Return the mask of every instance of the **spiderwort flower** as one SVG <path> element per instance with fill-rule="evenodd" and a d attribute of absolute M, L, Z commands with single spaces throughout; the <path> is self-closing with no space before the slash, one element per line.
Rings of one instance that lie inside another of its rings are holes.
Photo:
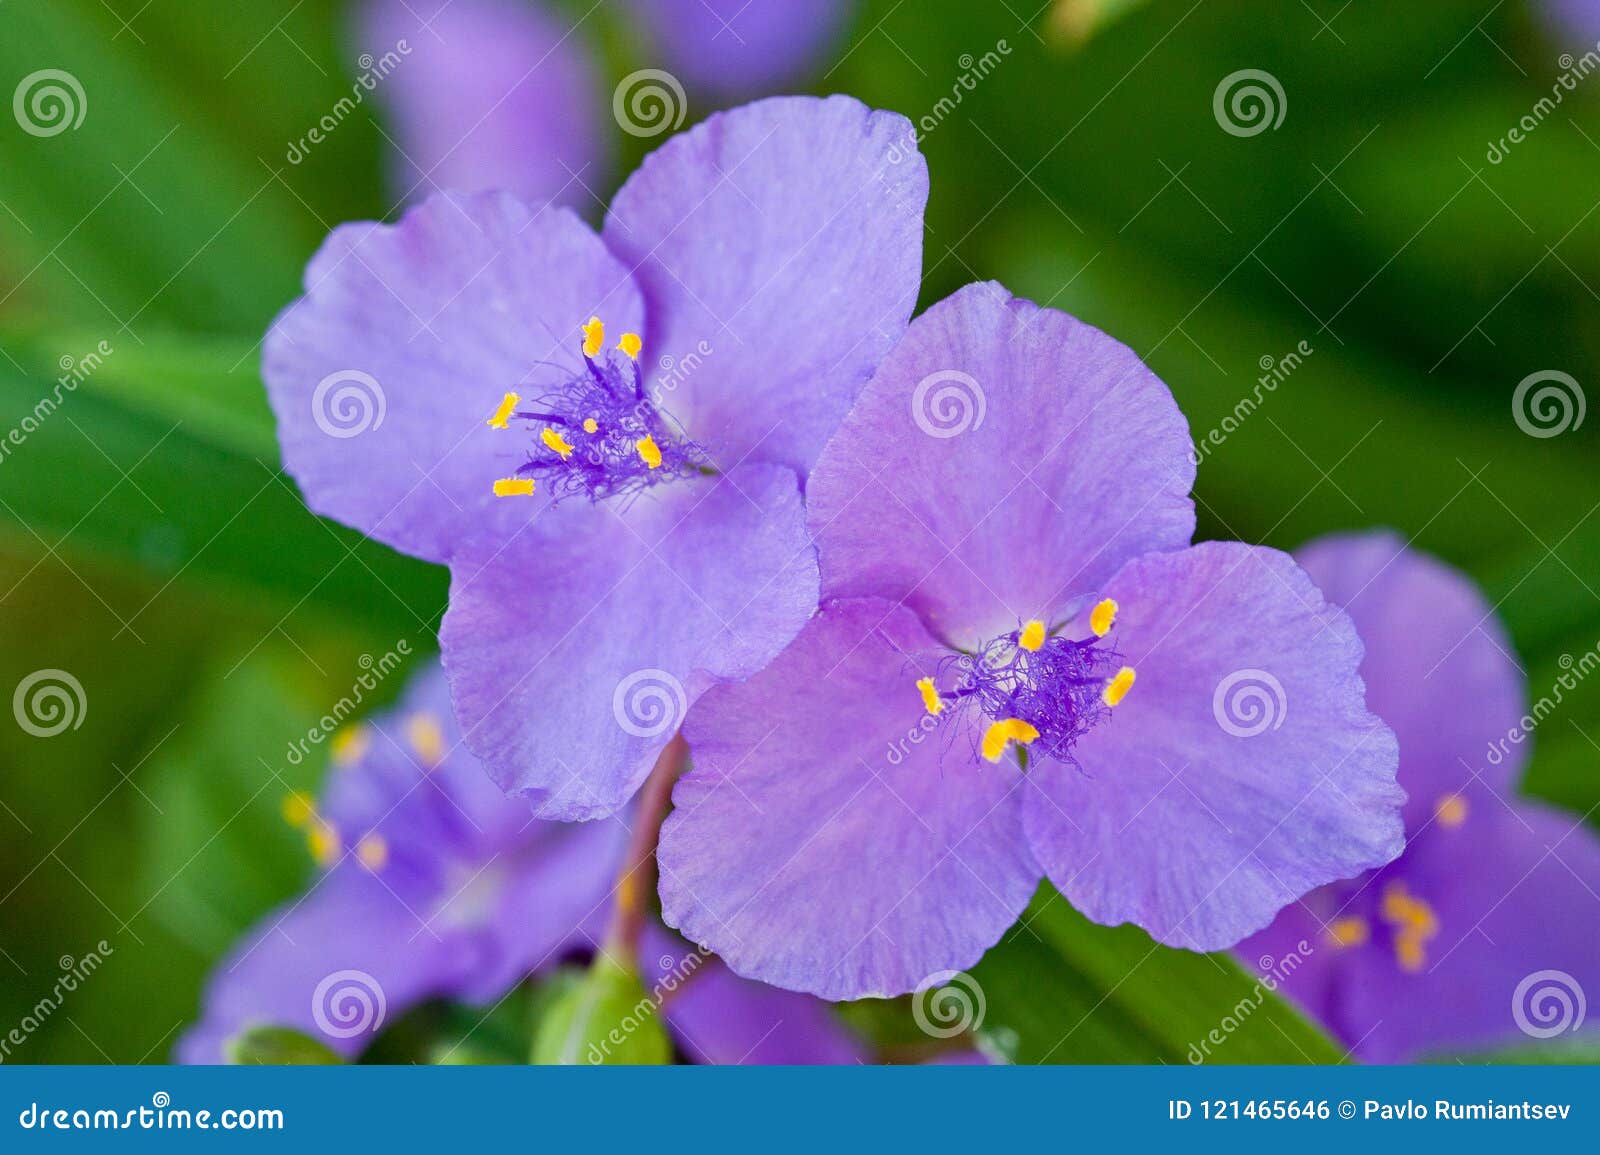
<path fill-rule="evenodd" d="M 971 965 L 1021 913 L 1044 873 L 1086 916 L 1103 923 L 1137 922 L 1161 942 L 1202 951 L 1232 945 L 1307 890 L 1390 860 L 1402 847 L 1394 736 L 1363 705 L 1359 641 L 1349 621 L 1284 553 L 1235 543 L 1191 545 L 1193 466 L 1185 422 L 1164 385 L 1125 347 L 1088 325 L 985 284 L 969 286 L 922 314 L 879 369 L 821 456 L 807 493 L 822 568 L 824 607 L 783 654 L 745 684 L 717 686 L 698 701 L 684 727 L 695 761 L 677 785 L 659 850 L 666 921 L 710 945 L 740 974 L 830 998 L 907 992 L 932 972 Z M 1276 687 L 1269 724 L 1256 726 L 1233 691 Z"/>
<path fill-rule="evenodd" d="M 311 854 L 323 871 L 308 892 L 265 918 L 217 970 L 206 993 L 204 1019 L 181 1038 L 176 1053 L 183 1063 L 221 1063 L 229 1039 L 253 1024 L 299 1028 L 345 1056 L 358 1055 L 385 1023 L 431 997 L 493 1003 L 525 977 L 595 948 L 608 915 L 628 833 L 619 820 L 582 824 L 542 823 L 496 789 L 464 747 L 450 715 L 444 675 L 435 667 L 416 679 L 398 708 L 342 734 L 322 799 L 295 794 L 284 800 L 284 817 L 305 834 Z M 666 993 L 661 1010 L 684 1055 L 701 1062 L 850 1062 L 860 1056 L 854 1039 L 821 1002 L 743 980 L 652 922 L 641 939 L 638 963 L 646 981 Z"/>
<path fill-rule="evenodd" d="M 878 361 L 904 330 L 917 294 L 927 173 L 919 158 L 893 165 L 909 128 L 904 118 L 839 98 L 773 98 L 718 115 L 661 146 L 617 194 L 599 236 L 565 209 L 532 210 L 510 194 L 435 195 L 391 226 L 360 224 L 337 228 L 306 270 L 306 294 L 277 319 L 264 345 L 264 372 L 287 464 L 312 506 L 406 552 L 451 566 L 451 593 L 440 641 L 467 742 L 503 789 L 527 799 L 540 817 L 578 819 L 614 813 L 635 791 L 687 705 L 712 681 L 754 673 L 789 640 L 816 608 L 817 571 L 803 519 L 801 484 L 822 444 Z M 665 711 L 639 716 L 629 694 L 647 685 Z"/>
<path fill-rule="evenodd" d="M 1387 532 L 1330 536 L 1306 545 L 1296 556 L 1332 600 L 1347 608 L 1367 642 L 1362 669 L 1373 709 L 1393 727 L 1401 741 L 1400 782 L 1410 795 L 1404 815 L 1408 841 L 1404 854 L 1380 870 L 1317 890 L 1281 912 L 1271 927 L 1238 947 L 1246 961 L 1296 959 L 1280 988 L 1320 1019 L 1363 1060 L 1392 1061 L 1553 1036 L 1578 1026 L 1574 1000 L 1600 989 L 1600 949 L 1590 917 L 1600 899 L 1600 840 L 1580 817 L 1513 795 L 1529 750 L 1524 740 L 1527 688 L 1493 608 L 1467 578 Z"/>

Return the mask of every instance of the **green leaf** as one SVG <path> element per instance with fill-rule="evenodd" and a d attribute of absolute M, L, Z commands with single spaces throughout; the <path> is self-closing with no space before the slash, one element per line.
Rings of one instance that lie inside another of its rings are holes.
<path fill-rule="evenodd" d="M 322 1043 L 297 1030 L 279 1026 L 257 1026 L 248 1028 L 224 1042 L 224 1054 L 227 1062 L 237 1065 L 340 1065 L 344 1062 L 339 1055 Z"/>
<path fill-rule="evenodd" d="M 1339 1063 L 1343 1052 L 1272 991 L 1281 977 L 1290 980 L 1298 960 L 1264 960 L 1268 980 L 1257 980 L 1227 954 L 1197 954 L 1160 946 L 1135 926 L 1105 927 L 1089 922 L 1047 885 L 1039 892 L 1020 925 L 987 954 L 972 974 L 984 1003 L 980 1034 L 996 1049 L 1018 1063 Z"/>
<path fill-rule="evenodd" d="M 659 1013 L 657 1002 L 644 987 L 638 973 L 619 964 L 603 951 L 583 977 L 557 980 L 564 984 L 542 1014 L 532 1049 L 531 1062 L 546 1065 L 660 1065 L 672 1062 L 672 1046 Z"/>

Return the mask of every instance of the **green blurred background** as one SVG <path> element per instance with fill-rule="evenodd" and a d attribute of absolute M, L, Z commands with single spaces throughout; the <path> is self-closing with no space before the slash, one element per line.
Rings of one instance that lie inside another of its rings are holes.
<path fill-rule="evenodd" d="M 1536 692 L 1600 640 L 1600 417 L 1551 437 L 1528 436 L 1513 417 L 1512 392 L 1530 373 L 1558 370 L 1589 391 L 1600 372 L 1600 75 L 1584 79 L 1496 164 L 1487 155 L 1590 47 L 1524 3 L 1425 3 L 959 0 L 861 2 L 809 86 L 934 121 L 922 145 L 932 172 L 923 305 L 983 277 L 1089 320 L 1132 345 L 1170 385 L 1200 438 L 1289 353 L 1301 361 L 1200 466 L 1201 534 L 1290 547 L 1329 529 L 1390 525 L 1478 578 L 1506 620 Z M 23 1017 L 72 959 L 105 940 L 114 950 L 99 972 L 6 1061 L 161 1062 L 194 1009 L 205 972 L 247 925 L 304 884 L 311 865 L 277 810 L 287 788 L 316 786 L 320 764 L 291 765 L 284 753 L 373 658 L 405 641 L 423 661 L 444 605 L 445 575 L 309 515 L 281 468 L 257 367 L 260 336 L 332 224 L 397 215 L 382 179 L 385 142 L 368 104 L 298 167 L 283 152 L 348 91 L 356 71 L 344 6 L 319 0 L 198 5 L 181 0 L 22 0 L 0 6 L 0 96 L 42 67 L 79 77 L 89 102 L 80 127 L 48 139 L 0 126 L 0 424 L 15 430 L 76 366 L 93 371 L 0 462 L 0 691 L 40 670 L 69 671 L 85 692 L 77 725 L 49 738 L 0 725 L 0 1032 Z M 992 1025 L 1018 1059 L 1175 1061 L 1248 986 L 1221 962 L 1152 949 L 1140 932 L 1092 929 L 1056 902 L 983 964 Z M 1540 727 L 1525 790 L 1581 812 L 1600 801 L 1600 683 L 1588 683 Z M 1283 89 L 1281 123 L 1249 136 L 1225 132 L 1212 103 L 1220 81 L 1241 68 L 1268 71 Z M 614 5 L 565 4 L 601 65 L 599 100 L 650 54 Z M 1338 1058 L 1339 1050 L 1274 1008 L 1231 1057 L 1283 1061 Z M 938 105 L 987 52 L 1000 60 L 953 108 Z M 856 1010 L 862 1028 L 895 1038 L 897 1007 Z M 649 144 L 617 131 L 615 174 L 628 173 Z M 716 107 L 690 92 L 690 123 Z"/>

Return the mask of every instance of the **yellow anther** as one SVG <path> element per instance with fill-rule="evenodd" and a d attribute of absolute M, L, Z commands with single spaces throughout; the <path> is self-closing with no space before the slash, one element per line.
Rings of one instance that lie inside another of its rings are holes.
<path fill-rule="evenodd" d="M 1468 802 L 1460 793 L 1451 793 L 1440 798 L 1435 807 L 1435 816 L 1441 825 L 1448 828 L 1459 827 L 1466 820 L 1468 813 Z"/>
<path fill-rule="evenodd" d="M 1366 920 L 1360 917 L 1350 916 L 1335 919 L 1327 925 L 1327 934 L 1331 942 L 1337 947 L 1357 947 L 1365 944 L 1370 939 L 1370 928 Z"/>
<path fill-rule="evenodd" d="M 1020 632 L 1018 644 L 1023 650 L 1036 651 L 1040 649 L 1044 642 L 1046 634 L 1045 623 L 1039 620 L 1029 620 Z"/>
<path fill-rule="evenodd" d="M 604 325 L 598 316 L 593 316 L 582 328 L 584 335 L 583 354 L 589 358 L 597 357 L 604 345 Z"/>
<path fill-rule="evenodd" d="M 371 871 L 380 871 L 388 862 L 388 849 L 386 841 L 383 836 L 375 832 L 370 832 L 359 840 L 355 849 L 358 860 Z"/>
<path fill-rule="evenodd" d="M 642 346 L 642 341 L 636 333 L 629 332 L 622 334 L 617 347 L 631 359 L 636 359 Z"/>
<path fill-rule="evenodd" d="M 330 744 L 330 751 L 333 762 L 340 767 L 349 767 L 361 759 L 370 747 L 372 736 L 365 725 L 353 725 L 340 730 L 335 735 Z"/>
<path fill-rule="evenodd" d="M 981 744 L 981 751 L 984 758 L 991 762 L 998 762 L 1004 753 L 1008 742 L 1014 741 L 1022 745 L 1027 745 L 1039 737 L 1039 732 L 1034 726 L 1020 719 L 1009 718 L 992 723 L 985 731 Z"/>
<path fill-rule="evenodd" d="M 916 685 L 921 694 L 924 706 L 928 714 L 936 716 L 944 710 L 944 704 L 938 693 L 932 677 L 924 677 L 916 680 Z"/>
<path fill-rule="evenodd" d="M 1097 637 L 1103 637 L 1111 628 L 1115 620 L 1119 608 L 1118 604 L 1114 599 L 1106 598 L 1095 605 L 1090 615 L 1090 625 L 1093 632 Z"/>
<path fill-rule="evenodd" d="M 650 435 L 636 442 L 636 449 L 640 457 L 650 470 L 659 468 L 662 463 L 662 454 L 660 448 Z"/>
<path fill-rule="evenodd" d="M 334 865 L 340 857 L 341 847 L 337 830 L 333 825 L 325 820 L 318 818 L 307 831 L 307 844 L 312 857 L 317 864 L 326 868 Z"/>
<path fill-rule="evenodd" d="M 1438 933 L 1439 926 L 1434 910 L 1428 903 L 1409 894 L 1401 883 L 1395 881 L 1387 887 L 1382 897 L 1381 913 L 1384 920 L 1394 926 L 1393 943 L 1397 962 L 1401 969 L 1413 973 L 1422 969 L 1425 962 L 1425 944 Z"/>
<path fill-rule="evenodd" d="M 591 417 L 585 419 L 582 427 L 586 434 L 594 434 L 598 429 L 598 423 L 595 418 Z"/>
<path fill-rule="evenodd" d="M 280 811 L 286 823 L 293 827 L 298 828 L 305 826 L 315 815 L 315 807 L 311 798 L 302 791 L 294 791 L 284 796 L 280 806 Z"/>
<path fill-rule="evenodd" d="M 514 392 L 506 392 L 502 402 L 487 423 L 491 428 L 502 429 L 507 428 L 508 421 L 520 399 L 519 395 Z"/>
<path fill-rule="evenodd" d="M 445 738 L 438 720 L 431 714 L 419 712 L 411 715 L 406 719 L 405 728 L 406 738 L 426 768 L 431 768 L 441 761 L 445 752 Z"/>
<path fill-rule="evenodd" d="M 493 490 L 495 497 L 521 496 L 532 495 L 535 490 L 535 481 L 531 478 L 507 478 L 494 481 Z"/>
<path fill-rule="evenodd" d="M 1123 700 L 1134 684 L 1136 677 L 1135 671 L 1132 667 L 1124 666 L 1118 672 L 1107 684 L 1103 692 L 1102 697 L 1105 704 L 1110 707 L 1115 707 Z"/>
<path fill-rule="evenodd" d="M 547 427 L 541 431 L 541 440 L 545 446 L 557 454 L 563 459 L 569 458 L 573 451 L 573 446 L 564 439 L 554 428 Z"/>

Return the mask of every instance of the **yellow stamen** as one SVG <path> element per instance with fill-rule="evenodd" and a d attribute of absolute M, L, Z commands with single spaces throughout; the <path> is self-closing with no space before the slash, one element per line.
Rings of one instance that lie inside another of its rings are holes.
<path fill-rule="evenodd" d="M 381 870 L 388 863 L 388 850 L 386 840 L 379 833 L 369 832 L 358 841 L 355 854 L 361 863 L 374 872 Z"/>
<path fill-rule="evenodd" d="M 1134 684 L 1136 677 L 1135 670 L 1131 667 L 1125 666 L 1107 683 L 1102 696 L 1103 700 L 1108 707 L 1116 707 L 1125 697 Z"/>
<path fill-rule="evenodd" d="M 507 428 L 509 419 L 520 399 L 519 395 L 514 392 L 506 392 L 502 402 L 487 423 L 491 428 L 502 429 Z"/>
<path fill-rule="evenodd" d="M 1328 937 L 1336 947 L 1355 947 L 1363 945 L 1370 939 L 1370 928 L 1366 920 L 1360 917 L 1351 916 L 1334 919 L 1327 927 Z"/>
<path fill-rule="evenodd" d="M 563 459 L 570 457 L 573 451 L 573 446 L 564 439 L 554 428 L 547 427 L 541 431 L 541 440 L 545 446 L 557 454 Z"/>
<path fill-rule="evenodd" d="M 1039 732 L 1034 726 L 1020 719 L 1009 718 L 992 723 L 985 732 L 981 744 L 981 751 L 984 758 L 991 762 L 998 762 L 1005 751 L 1008 742 L 1014 741 L 1021 745 L 1027 745 L 1039 737 Z"/>
<path fill-rule="evenodd" d="M 944 704 L 937 691 L 933 678 L 924 676 L 916 681 L 916 685 L 921 694 L 927 714 L 937 716 L 944 708 Z"/>
<path fill-rule="evenodd" d="M 294 791 L 284 796 L 280 807 L 281 813 L 286 823 L 293 827 L 298 828 L 305 826 L 315 814 L 315 805 L 308 795 L 300 791 Z"/>
<path fill-rule="evenodd" d="M 339 837 L 336 828 L 325 820 L 319 818 L 307 831 L 307 842 L 311 855 L 317 864 L 326 868 L 334 865 L 339 859 L 341 852 Z"/>
<path fill-rule="evenodd" d="M 1091 613 L 1090 624 L 1093 633 L 1098 637 L 1103 637 L 1111 628 L 1115 620 L 1119 608 L 1118 604 L 1114 599 L 1106 598 L 1095 605 Z"/>
<path fill-rule="evenodd" d="M 535 490 L 535 480 L 531 478 L 507 478 L 494 481 L 493 490 L 495 497 L 521 496 L 532 495 Z"/>
<path fill-rule="evenodd" d="M 408 717 L 405 724 L 405 731 L 408 742 L 426 767 L 430 768 L 440 763 L 445 751 L 445 741 L 442 729 L 437 719 L 431 714 L 418 712 Z"/>
<path fill-rule="evenodd" d="M 636 333 L 629 332 L 622 334 L 617 347 L 631 359 L 636 359 L 642 346 L 642 341 Z"/>
<path fill-rule="evenodd" d="M 1387 887 L 1382 898 L 1381 914 L 1384 920 L 1394 926 L 1393 943 L 1397 962 L 1402 970 L 1412 973 L 1420 971 L 1425 963 L 1424 944 L 1438 933 L 1439 925 L 1434 910 L 1428 903 L 1409 894 L 1401 883 L 1395 882 Z"/>
<path fill-rule="evenodd" d="M 594 434 L 598 429 L 598 424 L 595 418 L 591 417 L 585 419 L 582 426 L 585 432 L 589 434 Z"/>
<path fill-rule="evenodd" d="M 585 338 L 583 346 L 583 352 L 586 357 L 593 358 L 599 354 L 604 344 L 604 325 L 598 316 L 593 316 L 582 328 Z"/>
<path fill-rule="evenodd" d="M 1458 827 L 1466 820 L 1468 812 L 1468 803 L 1463 795 L 1456 793 L 1443 796 L 1437 803 L 1435 809 L 1435 816 L 1441 825 L 1448 828 Z"/>
<path fill-rule="evenodd" d="M 650 470 L 659 468 L 662 463 L 662 454 L 660 448 L 650 435 L 636 442 L 636 449 L 640 457 Z"/>
<path fill-rule="evenodd" d="M 370 747 L 371 736 L 365 725 L 353 725 L 340 730 L 335 735 L 330 744 L 330 751 L 333 762 L 340 767 L 348 767 L 359 761 Z"/>
<path fill-rule="evenodd" d="M 1044 622 L 1039 620 L 1029 620 L 1020 632 L 1018 644 L 1021 648 L 1030 652 L 1039 650 L 1044 642 L 1046 634 Z"/>

